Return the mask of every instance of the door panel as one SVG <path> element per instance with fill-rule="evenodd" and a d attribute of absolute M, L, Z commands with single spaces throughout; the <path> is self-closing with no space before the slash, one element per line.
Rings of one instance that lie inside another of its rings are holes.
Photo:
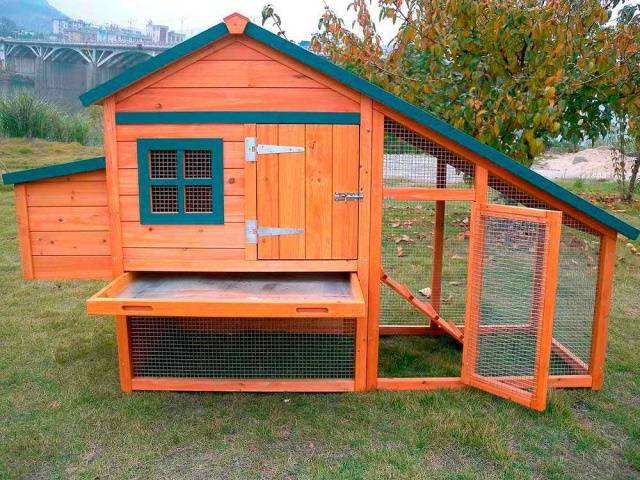
<path fill-rule="evenodd" d="M 305 198 L 305 153 L 291 153 L 280 156 L 278 173 L 279 211 L 279 225 L 299 229 L 305 229 L 305 213 L 304 202 L 300 200 Z M 279 258 L 286 259 L 305 259 L 305 233 L 277 237 L 279 242 Z M 279 125 L 279 144 L 295 146 L 305 144 L 305 125 Z"/>
<path fill-rule="evenodd" d="M 305 151 L 301 153 L 261 154 L 257 156 L 257 223 L 259 228 L 303 229 L 304 233 L 269 236 L 258 236 L 258 259 L 357 259 L 358 201 L 334 201 L 334 192 L 357 192 L 359 184 L 359 127 L 354 125 L 257 125 L 257 143 L 263 145 L 304 146 Z"/>
<path fill-rule="evenodd" d="M 279 154 L 264 154 L 259 156 L 257 164 L 257 215 L 260 226 L 279 226 L 279 195 L 278 190 Z M 278 237 L 260 237 L 258 241 L 258 259 L 279 259 L 279 242 Z M 256 126 L 258 143 L 266 144 L 278 144 L 278 125 L 260 124 Z"/>
<path fill-rule="evenodd" d="M 332 251 L 332 208 L 333 204 L 332 183 L 332 155 L 333 151 L 332 142 L 333 138 L 331 125 L 306 125 L 306 209 L 308 214 L 306 220 L 306 258 L 313 259 L 330 259 Z"/>
<path fill-rule="evenodd" d="M 465 323 L 462 378 L 464 383 L 537 410 L 545 409 L 551 348 L 551 337 L 557 277 L 560 232 L 562 217 L 561 212 L 497 205 L 475 204 L 472 211 L 471 242 L 469 252 L 467 307 Z"/>
<path fill-rule="evenodd" d="M 357 192 L 359 187 L 359 127 L 354 125 L 334 125 L 333 130 L 333 192 Z M 353 259 L 357 258 L 358 203 L 359 202 L 334 202 L 332 213 L 332 258 L 338 258 Z"/>

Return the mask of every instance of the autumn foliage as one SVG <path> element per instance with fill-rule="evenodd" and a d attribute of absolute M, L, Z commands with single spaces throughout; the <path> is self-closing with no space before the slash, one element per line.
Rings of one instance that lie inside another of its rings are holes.
<path fill-rule="evenodd" d="M 640 30 L 634 6 L 624 10 L 628 18 L 625 23 L 612 21 L 612 10 L 620 1 L 578 0 L 377 0 L 379 16 L 374 19 L 370 0 L 353 0 L 349 6 L 357 18 L 349 27 L 328 6 L 319 21 L 318 32 L 312 37 L 312 49 L 335 62 L 436 115 L 490 145 L 529 165 L 551 139 L 563 138 L 574 142 L 606 134 L 616 113 L 636 125 L 640 108 Z M 383 44 L 376 30 L 380 22 L 394 22 L 398 33 L 388 45 Z"/>

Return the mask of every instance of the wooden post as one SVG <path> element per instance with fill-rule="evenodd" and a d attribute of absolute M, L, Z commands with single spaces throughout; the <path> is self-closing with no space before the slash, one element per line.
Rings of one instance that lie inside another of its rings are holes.
<path fill-rule="evenodd" d="M 384 136 L 384 115 L 375 109 L 373 113 L 372 132 L 371 196 L 371 219 L 369 245 L 369 260 L 370 264 L 369 273 L 368 332 L 367 365 L 367 390 L 377 389 L 378 363 L 379 331 L 380 293 L 382 230 L 383 184 Z"/>
<path fill-rule="evenodd" d="M 488 170 L 484 167 L 476 165 L 475 170 L 474 182 L 475 198 L 475 202 L 486 203 L 488 199 Z"/>
<path fill-rule="evenodd" d="M 132 392 L 132 371 L 130 349 L 127 316 L 116 316 L 115 318 L 118 353 L 119 374 L 120 378 L 121 388 L 123 392 Z"/>
<path fill-rule="evenodd" d="M 600 242 L 599 265 L 597 281 L 593 328 L 592 331 L 592 345 L 589 372 L 592 377 L 592 390 L 599 390 L 602 388 L 604 379 L 604 366 L 606 350 L 608 321 L 612 298 L 612 294 L 614 270 L 616 258 L 616 237 L 603 235 Z"/>
<path fill-rule="evenodd" d="M 432 287 L 431 303 L 435 310 L 439 312 L 442 293 L 442 273 L 443 261 L 444 239 L 445 217 L 445 201 L 435 201 L 435 218 L 433 234 L 433 250 L 432 273 Z M 440 189 L 446 188 L 446 179 L 447 163 L 440 159 L 437 159 L 437 167 L 436 186 Z M 436 326 L 432 319 L 431 327 Z"/>
<path fill-rule="evenodd" d="M 115 117 L 116 109 L 114 96 L 110 96 L 105 99 L 103 103 L 104 139 L 104 148 L 106 167 L 107 196 L 109 216 L 109 229 L 112 260 L 112 272 L 114 278 L 124 272 L 124 266 L 122 242 L 119 184 L 119 167 L 117 151 L 117 142 Z"/>
<path fill-rule="evenodd" d="M 27 280 L 34 279 L 33 261 L 31 244 L 28 209 L 26 188 L 26 184 L 16 184 L 14 188 L 15 198 L 18 237 L 22 271 L 23 278 Z"/>
<path fill-rule="evenodd" d="M 359 190 L 363 193 L 363 200 L 359 202 L 358 223 L 358 255 L 357 266 L 358 278 L 365 302 L 365 306 L 368 310 L 369 286 L 370 282 L 369 275 L 369 252 L 370 246 L 369 242 L 371 206 L 371 159 L 372 137 L 372 123 L 373 107 L 371 98 L 362 95 L 361 102 L 360 146 Z M 356 391 L 366 390 L 368 386 L 367 379 L 368 355 L 368 311 L 362 321 L 356 323 L 356 338 L 362 338 L 364 342 L 364 350 L 363 359 L 365 367 L 364 375 L 360 379 L 356 372 L 355 387 Z M 358 329 L 362 329 L 361 333 Z"/>

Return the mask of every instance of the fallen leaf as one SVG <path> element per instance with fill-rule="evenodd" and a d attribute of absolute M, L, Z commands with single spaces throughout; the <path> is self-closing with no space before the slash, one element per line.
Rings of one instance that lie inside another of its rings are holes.
<path fill-rule="evenodd" d="M 452 255 L 450 258 L 450 259 L 455 260 L 464 260 L 464 257 L 457 255 Z"/>
<path fill-rule="evenodd" d="M 443 303 L 447 303 L 451 301 L 453 297 L 450 293 L 446 298 L 442 300 Z"/>
<path fill-rule="evenodd" d="M 397 255 L 398 257 L 402 257 L 404 256 L 404 252 L 402 247 L 401 246 L 397 246 Z"/>
<path fill-rule="evenodd" d="M 400 221 L 396 221 L 398 220 L 394 221 L 389 225 L 393 228 L 396 228 L 400 226 Z"/>
<path fill-rule="evenodd" d="M 432 293 L 432 289 L 430 287 L 426 287 L 422 289 L 418 292 L 427 298 L 431 298 Z"/>
<path fill-rule="evenodd" d="M 450 281 L 449 284 L 451 286 L 457 286 L 461 284 L 461 282 L 457 281 Z"/>

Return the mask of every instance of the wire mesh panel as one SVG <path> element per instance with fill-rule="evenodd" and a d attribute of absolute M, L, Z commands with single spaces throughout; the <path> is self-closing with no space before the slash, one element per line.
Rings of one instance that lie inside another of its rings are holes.
<path fill-rule="evenodd" d="M 173 179 L 177 178 L 177 150 L 152 150 L 149 152 L 150 170 L 150 178 L 155 179 L 169 178 Z"/>
<path fill-rule="evenodd" d="M 469 290 L 465 332 L 463 376 L 473 379 L 469 383 L 528 405 L 546 396 L 546 392 L 540 391 L 541 384 L 546 384 L 551 343 L 550 333 L 552 318 L 547 303 L 553 304 L 553 299 L 547 298 L 554 280 L 556 256 L 551 251 L 558 248 L 559 238 L 558 230 L 552 230 L 551 223 L 553 217 L 539 216 L 526 217 L 522 212 L 529 209 L 485 206 L 475 208 L 473 222 L 473 238 L 469 274 Z"/>
<path fill-rule="evenodd" d="M 151 210 L 155 213 L 174 213 L 178 212 L 178 186 L 151 186 Z"/>
<path fill-rule="evenodd" d="M 554 320 L 551 368 L 551 375 L 575 375 L 587 373 L 590 361 L 596 290 L 600 238 L 599 234 L 568 214 L 563 213 L 560 248 L 559 269 Z M 492 203 L 523 206 L 550 210 L 554 208 L 495 176 L 489 176 L 489 196 Z"/>
<path fill-rule="evenodd" d="M 195 185 L 193 186 L 185 186 L 185 212 L 189 213 L 202 212 L 212 212 L 212 189 L 210 185 Z"/>
<path fill-rule="evenodd" d="M 212 172 L 212 159 L 210 150 L 184 150 L 184 178 L 197 178 L 202 179 L 211 178 Z"/>
<path fill-rule="evenodd" d="M 355 319 L 309 318 L 282 319 L 266 318 L 149 317 L 129 316 L 128 323 L 133 376 L 227 379 L 348 379 L 354 377 L 355 335 Z"/>
<path fill-rule="evenodd" d="M 384 202 L 382 230 L 382 269 L 393 279 L 405 285 L 422 301 L 432 302 L 434 292 L 433 283 L 434 231 L 436 202 L 426 201 L 402 201 L 386 198 Z M 470 202 L 462 201 L 446 201 L 445 207 L 443 237 L 443 253 L 441 291 L 439 300 L 440 314 L 443 318 L 461 324 L 464 320 L 468 248 L 470 220 Z M 380 325 L 426 325 L 430 320 L 417 310 L 386 285 L 381 286 Z"/>
<path fill-rule="evenodd" d="M 454 153 L 440 146 L 389 118 L 385 118 L 384 125 L 384 187 L 444 188 L 472 188 L 475 168 L 474 164 L 463 159 Z"/>

